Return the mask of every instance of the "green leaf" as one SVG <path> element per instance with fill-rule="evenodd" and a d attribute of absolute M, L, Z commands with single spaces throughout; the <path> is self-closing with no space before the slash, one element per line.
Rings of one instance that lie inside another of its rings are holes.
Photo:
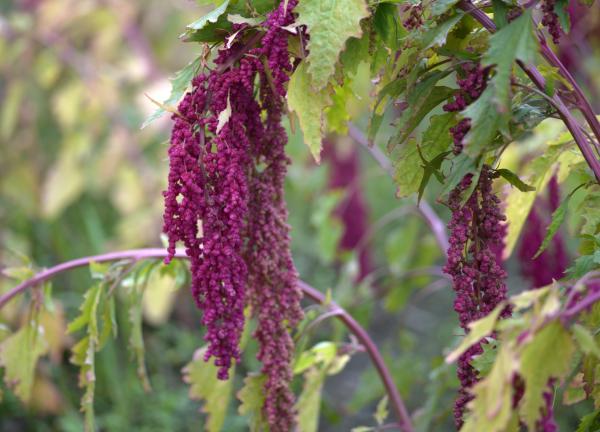
<path fill-rule="evenodd" d="M 543 156 L 531 161 L 525 169 L 527 183 L 536 188 L 536 193 L 523 193 L 517 189 L 509 190 L 506 201 L 507 233 L 504 254 L 505 259 L 509 256 L 517 243 L 520 233 L 536 198 L 536 194 L 544 190 L 551 177 L 557 172 L 559 181 L 563 181 L 573 164 L 581 160 L 581 153 L 572 149 L 571 143 L 548 146 Z M 540 134 L 539 139 L 546 140 L 560 133 L 553 120 L 549 123 L 544 122 L 537 127 L 535 132 Z"/>
<path fill-rule="evenodd" d="M 520 408 L 521 416 L 530 430 L 534 430 L 536 422 L 540 415 L 540 411 L 544 405 L 543 393 L 548 390 L 548 382 L 550 378 L 561 378 L 568 373 L 574 348 L 571 336 L 559 321 L 554 321 L 543 328 L 524 348 L 522 352 L 520 374 L 525 382 L 525 391 Z"/>
<path fill-rule="evenodd" d="M 296 406 L 298 413 L 298 426 L 300 431 L 307 432 L 316 432 L 318 429 L 319 415 L 321 402 L 321 393 L 324 381 L 327 375 L 332 375 L 340 372 L 349 360 L 349 355 L 337 356 L 338 349 L 336 343 L 325 341 L 317 344 L 311 348 L 308 352 L 302 353 L 294 368 L 294 372 L 306 371 L 304 374 L 304 385 L 303 390 L 297 401 Z"/>
<path fill-rule="evenodd" d="M 465 138 L 466 150 L 471 155 L 479 155 L 495 136 L 498 129 L 504 129 L 508 123 L 510 99 L 510 78 L 515 60 L 520 60 L 527 64 L 534 60 L 537 49 L 537 43 L 533 31 L 531 13 L 528 9 L 518 18 L 491 36 L 489 48 L 482 60 L 482 67 L 495 65 L 495 73 L 488 86 L 481 96 L 463 112 L 464 117 L 471 119 L 471 129 Z"/>
<path fill-rule="evenodd" d="M 447 130 L 453 123 L 455 116 L 451 113 L 447 113 L 442 115 L 432 116 L 428 127 L 423 136 L 423 141 L 420 147 L 421 153 L 420 156 L 416 143 L 412 140 L 405 143 L 400 149 L 396 158 L 397 162 L 395 169 L 394 179 L 398 187 L 397 192 L 397 197 L 406 197 L 418 191 L 424 180 L 429 180 L 424 177 L 431 175 L 431 166 L 428 171 L 423 169 L 421 155 L 427 160 L 429 160 L 433 163 L 435 158 L 447 150 L 450 145 L 452 140 L 450 135 Z"/>
<path fill-rule="evenodd" d="M 461 182 L 465 175 L 469 174 L 473 174 L 472 183 L 472 187 L 478 183 L 482 164 L 481 160 L 475 160 L 473 159 L 463 152 L 453 159 L 453 168 L 445 183 L 444 187 L 441 193 L 442 196 L 446 196 Z M 472 192 L 472 189 L 467 189 L 463 195 L 463 201 L 466 201 Z"/>
<path fill-rule="evenodd" d="M 256 26 L 262 23 L 264 19 L 265 18 L 259 17 L 252 18 L 241 16 L 243 15 L 237 14 L 228 14 L 227 16 L 227 20 L 233 24 L 246 24 L 250 26 Z"/>
<path fill-rule="evenodd" d="M 512 418 L 512 391 L 514 375 L 518 367 L 517 355 L 512 344 L 506 343 L 501 348 L 488 376 L 473 387 L 472 391 L 475 396 L 474 401 L 469 404 L 470 412 L 463 427 L 460 432 L 507 432 L 514 429 L 508 427 Z"/>
<path fill-rule="evenodd" d="M 463 13 L 459 13 L 439 23 L 433 28 L 424 33 L 421 39 L 421 45 L 423 50 L 438 46 L 445 45 L 447 37 L 449 33 L 459 21 L 463 18 L 464 14 Z"/>
<path fill-rule="evenodd" d="M 248 374 L 244 380 L 244 387 L 237 393 L 237 397 L 241 402 L 239 408 L 239 412 L 241 415 L 248 416 L 250 422 L 249 427 L 251 432 L 262 432 L 268 430 L 266 420 L 263 416 L 262 410 L 264 403 L 264 384 L 267 377 L 261 374 Z"/>
<path fill-rule="evenodd" d="M 547 229 L 545 236 L 542 243 L 533 257 L 533 259 L 537 258 L 548 246 L 550 242 L 562 224 L 566 216 L 571 195 L 569 195 L 553 213 L 551 222 Z"/>
<path fill-rule="evenodd" d="M 586 234 L 595 235 L 600 228 L 600 213 L 597 208 L 600 208 L 600 194 L 597 189 L 588 192 L 577 209 L 577 212 L 584 222 L 581 228 L 581 233 Z"/>
<path fill-rule="evenodd" d="M 306 432 L 316 432 L 318 429 L 322 387 L 326 376 L 326 370 L 323 368 L 311 368 L 305 373 L 305 377 L 303 390 L 295 405 L 298 412 L 298 422 L 299 430 Z"/>
<path fill-rule="evenodd" d="M 494 21 L 496 24 L 497 28 L 501 28 L 505 27 L 508 23 L 507 15 L 508 7 L 506 3 L 502 0 L 492 0 L 493 9 L 494 17 Z"/>
<path fill-rule="evenodd" d="M 600 410 L 596 410 L 582 417 L 581 421 L 576 431 L 577 432 L 596 432 L 600 430 Z"/>
<path fill-rule="evenodd" d="M 569 267 L 566 271 L 569 278 L 579 278 L 583 276 L 591 271 L 596 269 L 599 267 L 596 263 L 593 255 L 584 255 L 575 259 L 573 266 Z"/>
<path fill-rule="evenodd" d="M 111 296 L 104 296 L 101 309 L 102 309 L 102 331 L 99 337 L 99 343 L 98 345 L 100 349 L 105 345 L 111 335 L 116 339 L 117 333 L 116 308 L 114 296 L 110 295 Z"/>
<path fill-rule="evenodd" d="M 448 75 L 449 72 L 437 72 L 432 74 L 421 81 L 413 88 L 409 91 L 406 97 L 407 108 L 402 113 L 398 121 L 399 130 L 396 136 L 391 139 L 388 144 L 388 150 L 391 154 L 395 147 L 404 143 L 427 114 L 453 94 L 456 90 L 441 86 L 435 86 L 438 81 Z"/>
<path fill-rule="evenodd" d="M 386 394 L 378 403 L 376 409 L 376 413 L 375 411 L 374 417 L 376 421 L 379 426 L 383 425 L 383 424 L 388 417 L 389 413 L 388 406 L 388 397 Z"/>
<path fill-rule="evenodd" d="M 362 62 L 369 62 L 370 57 L 369 54 L 369 35 L 366 34 L 359 38 L 352 37 L 347 40 L 346 45 L 346 49 L 340 54 L 340 61 L 346 74 L 356 75 L 358 67 Z"/>
<path fill-rule="evenodd" d="M 208 23 L 216 23 L 219 17 L 224 14 L 227 9 L 229 5 L 229 0 L 225 0 L 221 5 L 202 17 L 187 26 L 188 29 L 193 30 L 200 30 L 204 28 Z"/>
<path fill-rule="evenodd" d="M 171 80 L 171 91 L 170 96 L 162 104 L 168 106 L 173 106 L 177 104 L 184 94 L 191 82 L 191 81 L 198 72 L 200 65 L 201 58 L 199 56 L 181 70 L 175 74 L 175 75 Z M 143 129 L 151 123 L 162 116 L 166 112 L 164 108 L 159 108 L 145 120 L 141 127 Z"/>
<path fill-rule="evenodd" d="M 13 390 L 16 396 L 25 403 L 30 401 L 36 366 L 40 357 L 48 351 L 48 344 L 44 338 L 43 329 L 39 326 L 35 320 L 31 320 L 20 328 L 17 332 L 4 339 L 0 345 L 0 364 L 4 369 L 4 380 L 7 386 Z"/>
<path fill-rule="evenodd" d="M 579 345 L 582 351 L 587 354 L 591 354 L 595 355 L 600 360 L 600 348 L 591 332 L 585 327 L 576 323 L 572 325 L 571 329 L 575 338 Z"/>
<path fill-rule="evenodd" d="M 128 316 L 130 324 L 130 334 L 128 340 L 128 346 L 136 361 L 137 365 L 137 375 L 145 391 L 147 392 L 151 391 L 151 386 L 146 369 L 145 358 L 145 346 L 143 336 L 143 302 L 142 304 L 145 283 L 140 286 L 134 284 L 130 289 L 128 296 Z"/>
<path fill-rule="evenodd" d="M 496 137 L 498 129 L 503 121 L 503 117 L 497 110 L 493 102 L 495 96 L 491 86 L 488 86 L 478 99 L 470 105 L 461 113 L 463 117 L 471 120 L 471 128 L 464 139 L 466 153 L 474 157 L 479 156 L 481 153 L 492 141 Z"/>
<path fill-rule="evenodd" d="M 322 139 L 324 132 L 324 114 L 325 108 L 331 104 L 331 99 L 327 88 L 323 89 L 318 92 L 314 91 L 311 86 L 306 63 L 301 63 L 296 70 L 289 81 L 287 98 L 289 110 L 295 112 L 298 118 L 304 137 L 304 141 L 309 148 L 316 162 L 320 164 L 320 156 L 322 145 Z"/>
<path fill-rule="evenodd" d="M 521 311 L 530 307 L 535 304 L 535 305 L 539 305 L 542 299 L 547 296 L 551 289 L 552 285 L 551 285 L 533 290 L 528 290 L 516 295 L 511 296 L 510 301 L 514 307 L 514 311 Z"/>
<path fill-rule="evenodd" d="M 499 112 L 504 113 L 508 111 L 509 99 L 510 78 L 515 60 L 520 60 L 526 64 L 528 64 L 534 61 L 538 46 L 534 33 L 531 16 L 531 12 L 528 8 L 522 15 L 500 30 L 490 37 L 490 45 L 488 50 L 482 59 L 483 66 L 488 66 L 495 65 L 495 74 L 490 82 L 494 93 L 494 100 Z"/>
<path fill-rule="evenodd" d="M 503 168 L 495 171 L 499 174 L 504 178 L 512 185 L 516 187 L 519 191 L 524 192 L 528 192 L 535 191 L 536 188 L 525 183 L 514 173 L 508 169 Z"/>
<path fill-rule="evenodd" d="M 478 371 L 480 377 L 484 377 L 489 374 L 495 361 L 498 351 L 497 344 L 494 340 L 489 343 L 482 344 L 483 353 L 474 357 L 471 361 L 471 365 Z"/>
<path fill-rule="evenodd" d="M 558 17 L 561 27 L 565 33 L 569 33 L 571 25 L 570 21 L 570 17 L 568 12 L 569 0 L 557 0 L 554 6 L 554 11 Z"/>
<path fill-rule="evenodd" d="M 22 100 L 25 94 L 25 81 L 21 80 L 13 80 L 10 86 L 6 86 L 2 106 L 0 119 L 0 137 L 6 140 L 12 135 L 18 123 L 19 118 L 19 114 L 22 108 Z"/>
<path fill-rule="evenodd" d="M 189 394 L 191 399 L 205 401 L 201 410 L 209 416 L 205 425 L 205 430 L 209 432 L 216 432 L 221 431 L 226 417 L 232 392 L 233 384 L 233 380 L 219 380 L 217 377 L 217 368 L 213 363 L 204 361 L 204 355 L 206 351 L 206 347 L 198 349 L 194 354 L 193 360 L 182 369 L 184 382 L 190 385 Z M 233 374 L 233 370 L 229 373 Z"/>
<path fill-rule="evenodd" d="M 442 164 L 446 157 L 452 153 L 451 151 L 446 151 L 437 155 L 435 158 L 430 161 L 424 161 L 421 152 L 420 156 L 424 164 L 424 172 L 418 191 L 418 198 L 417 203 L 419 204 L 421 200 L 431 175 L 435 175 L 439 182 L 443 184 L 444 177 L 440 170 Z"/>
<path fill-rule="evenodd" d="M 432 16 L 438 16 L 443 14 L 446 12 L 456 4 L 460 0 L 437 0 L 433 2 L 432 3 L 431 8 L 431 12 Z"/>
<path fill-rule="evenodd" d="M 476 321 L 469 323 L 469 331 L 458 347 L 446 356 L 446 362 L 451 363 L 455 361 L 468 349 L 473 345 L 488 335 L 493 331 L 499 316 L 502 311 L 506 306 L 506 304 L 502 302 L 491 312 L 486 316 Z"/>
<path fill-rule="evenodd" d="M 296 361 L 293 370 L 293 374 L 298 374 L 318 364 L 327 365 L 331 363 L 335 357 L 337 352 L 337 346 L 334 342 L 326 341 L 318 343 L 308 350 L 303 352 Z"/>
<path fill-rule="evenodd" d="M 373 27 L 385 46 L 394 51 L 397 49 L 399 37 L 403 31 L 397 20 L 397 6 L 387 3 L 380 3 L 377 7 L 373 16 L 372 22 Z M 348 50 L 352 48 L 348 45 L 346 50 Z"/>
<path fill-rule="evenodd" d="M 334 86 L 334 93 L 332 97 L 332 105 L 325 110 L 328 129 L 333 132 L 337 133 L 341 135 L 346 135 L 348 130 L 347 124 L 350 119 L 350 116 L 347 109 L 347 103 L 354 95 L 349 82 L 345 82 L 343 86 Z"/>
<path fill-rule="evenodd" d="M 102 284 L 98 283 L 88 290 L 84 297 L 84 300 L 80 309 L 81 313 L 68 327 L 68 332 L 71 333 L 80 329 L 86 326 L 86 334 L 72 349 L 71 362 L 80 367 L 79 378 L 79 386 L 85 388 L 84 394 L 81 400 L 81 408 L 85 415 L 85 428 L 86 432 L 95 432 L 94 400 L 95 386 L 95 353 L 99 348 L 99 340 L 98 309 L 103 297 L 104 290 Z"/>
<path fill-rule="evenodd" d="M 307 47 L 309 53 L 306 59 L 308 66 L 308 72 L 312 78 L 310 85 L 319 92 L 326 86 L 335 69 L 339 54 L 343 51 L 347 39 L 351 37 L 360 37 L 362 33 L 360 21 L 370 15 L 365 0 L 303 0 L 298 5 L 295 10 L 298 15 L 297 24 L 307 26 L 310 37 Z"/>

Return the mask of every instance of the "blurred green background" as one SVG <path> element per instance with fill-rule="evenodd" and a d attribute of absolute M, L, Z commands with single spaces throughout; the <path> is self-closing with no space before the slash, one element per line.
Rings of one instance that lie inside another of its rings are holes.
<path fill-rule="evenodd" d="M 207 9 L 190 0 L 3 0 L 0 4 L 0 261 L 2 268 L 22 265 L 26 256 L 40 268 L 81 256 L 132 248 L 161 246 L 162 191 L 165 186 L 168 165 L 166 159 L 170 122 L 166 116 L 141 131 L 140 124 L 156 108 L 144 94 L 163 101 L 170 91 L 169 77 L 201 52 L 201 46 L 179 42 L 178 38 L 187 23 L 202 15 Z M 322 291 L 331 290 L 333 297 L 371 330 L 412 410 L 419 408 L 422 430 L 450 430 L 455 370 L 442 364 L 443 348 L 453 345 L 459 332 L 452 308 L 452 293 L 446 280 L 439 274 L 444 257 L 411 200 L 396 201 L 393 183 L 357 142 L 340 135 L 330 137 L 322 166 L 315 166 L 299 134 L 291 133 L 289 152 L 293 160 L 286 186 L 295 261 L 302 278 Z M 193 306 L 184 282 L 181 290 L 172 273 L 154 275 L 145 294 L 143 306 L 147 366 L 153 391 L 147 394 L 139 382 L 122 334 L 98 355 L 96 410 L 101 431 L 202 431 L 204 419 L 199 402 L 190 399 L 180 372 L 203 342 L 199 313 Z M 79 269 L 54 280 L 55 314 L 44 318 L 55 332 L 50 355 L 39 364 L 32 401 L 24 406 L 4 387 L 0 416 L 0 431 L 82 431 L 77 370 L 68 362 L 72 338 L 62 336 L 67 320 L 72 319 L 90 282 L 89 271 Z M 330 378 L 325 386 L 320 431 L 346 431 L 357 425 L 373 425 L 372 414 L 384 391 L 365 354 L 357 353 L 342 373 Z M 350 114 L 364 127 L 369 97 L 368 74 L 358 71 Z M 0 311 L 0 332 L 18 325 L 24 313 L 19 301 Z M 312 333 L 311 340 L 347 340 L 341 327 L 328 320 Z M 258 369 L 251 345 L 234 384 L 239 388 L 244 372 Z M 224 431 L 245 430 L 233 404 Z M 349 221 L 345 206 L 354 209 L 358 199 L 363 222 Z M 599 56 L 586 56 L 582 70 L 597 70 Z M 7 277 L 0 278 L 0 292 L 14 286 L 16 281 Z M 116 319 L 127 329 L 127 310 L 120 308 Z M 511 290 L 523 289 L 519 278 L 511 278 Z M 598 7 L 586 21 L 598 23 Z M 446 221 L 445 207 L 435 204 L 435 208 Z M 354 171 L 344 167 L 344 161 L 355 165 Z M 348 181 L 338 178 L 352 171 Z"/>

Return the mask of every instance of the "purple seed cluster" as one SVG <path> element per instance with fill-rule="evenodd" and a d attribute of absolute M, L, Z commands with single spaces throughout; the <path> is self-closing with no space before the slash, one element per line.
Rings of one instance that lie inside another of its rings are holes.
<path fill-rule="evenodd" d="M 287 136 L 281 124 L 286 92 L 285 86 L 292 68 L 289 58 L 286 26 L 294 21 L 293 10 L 298 0 L 287 0 L 269 14 L 263 25 L 266 30 L 258 45 L 237 59 L 244 43 L 240 41 L 220 50 L 215 60 L 216 68 L 207 74 L 200 74 L 192 80 L 192 87 L 180 103 L 175 114 L 170 146 L 168 187 L 165 193 L 164 230 L 169 240 L 167 263 L 172 259 L 177 242 L 183 242 L 191 263 L 193 297 L 202 312 L 208 346 L 205 360 L 214 357 L 219 379 L 227 379 L 233 362 L 240 359 L 239 341 L 244 327 L 244 308 L 249 306 L 259 322 L 254 336 L 260 343 L 258 358 L 263 363 L 262 372 L 266 375 L 264 411 L 272 432 L 293 430 L 295 422 L 294 398 L 290 388 L 292 359 L 294 347 L 290 332 L 302 318 L 301 293 L 297 285 L 298 276 L 291 257 L 287 210 L 283 194 L 283 185 L 289 161 L 284 152 Z M 243 32 L 243 24 L 233 30 Z"/>
<path fill-rule="evenodd" d="M 502 212 L 499 199 L 492 190 L 492 183 L 495 175 L 489 166 L 484 166 L 477 184 L 472 193 L 463 205 L 464 194 L 469 191 L 473 181 L 472 174 L 466 175 L 449 196 L 449 205 L 452 211 L 452 216 L 448 226 L 450 232 L 448 258 L 444 271 L 452 277 L 453 287 L 456 293 L 454 308 L 457 313 L 461 327 L 468 332 L 468 324 L 487 315 L 499 304 L 506 299 L 507 293 L 505 282 L 507 275 L 500 262 L 494 249 L 503 244 L 505 217 Z M 477 372 L 471 365 L 471 358 L 483 352 L 482 341 L 472 347 L 459 358 L 457 372 L 461 385 L 454 409 L 455 422 L 458 428 L 462 426 L 465 406 L 473 398 L 469 391 L 478 380 Z M 511 313 L 509 307 L 502 312 L 501 317 L 507 317 Z"/>
<path fill-rule="evenodd" d="M 556 0 L 543 0 L 541 3 L 541 7 L 543 14 L 542 23 L 543 25 L 551 36 L 554 43 L 559 44 L 562 33 L 562 30 L 560 25 L 559 18 L 555 11 Z"/>
<path fill-rule="evenodd" d="M 459 88 L 455 94 L 453 100 L 443 106 L 444 111 L 449 112 L 458 112 L 462 111 L 469 105 L 479 98 L 487 86 L 487 80 L 489 72 L 489 68 L 482 68 L 479 63 L 465 63 L 457 73 L 457 83 Z M 457 123 L 454 127 L 450 128 L 450 132 L 453 138 L 454 146 L 453 152 L 460 155 L 464 146 L 463 142 L 464 138 L 471 128 L 471 123 L 469 118 L 464 118 Z"/>

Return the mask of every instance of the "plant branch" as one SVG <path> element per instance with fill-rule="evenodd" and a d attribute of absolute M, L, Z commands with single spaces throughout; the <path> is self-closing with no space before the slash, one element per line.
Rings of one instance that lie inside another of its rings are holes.
<path fill-rule="evenodd" d="M 600 182 L 600 161 L 597 159 L 591 146 L 584 135 L 581 131 L 581 127 L 573 116 L 573 115 L 558 94 L 552 97 L 560 116 L 575 140 L 584 158 L 593 172 L 598 182 Z M 473 5 L 470 0 L 462 0 L 458 2 L 457 6 L 469 14 L 491 33 L 494 33 L 497 29 L 495 23 L 482 11 Z M 545 79 L 537 69 L 531 65 L 525 65 L 522 61 L 517 60 L 518 65 L 541 91 L 545 91 Z M 544 45 L 542 44 L 541 49 L 544 55 Z M 590 122 L 587 115 L 586 118 Z"/>
<path fill-rule="evenodd" d="M 364 328 L 346 311 L 334 302 L 329 302 L 325 295 L 303 281 L 299 281 L 298 285 L 305 296 L 316 302 L 327 306 L 358 340 L 365 348 L 378 372 L 385 388 L 395 414 L 405 432 L 414 432 L 410 416 L 382 356 L 374 342 Z M 16 296 L 50 279 L 63 272 L 80 267 L 88 266 L 91 262 L 107 262 L 123 260 L 131 260 L 135 262 L 144 259 L 164 259 L 168 255 L 166 249 L 155 248 L 129 250 L 79 258 L 62 263 L 42 271 L 0 296 L 0 309 Z M 184 251 L 177 249 L 174 258 L 188 259 Z"/>

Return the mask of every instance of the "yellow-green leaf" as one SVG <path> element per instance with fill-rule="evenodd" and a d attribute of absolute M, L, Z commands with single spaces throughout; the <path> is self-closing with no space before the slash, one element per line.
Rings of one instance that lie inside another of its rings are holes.
<path fill-rule="evenodd" d="M 317 92 L 312 89 L 306 63 L 301 63 L 292 76 L 289 83 L 287 98 L 289 110 L 295 112 L 298 118 L 304 137 L 304 141 L 309 148 L 316 162 L 320 163 L 320 156 L 322 145 L 322 139 L 324 132 L 324 114 L 325 108 L 331 104 L 331 98 L 327 87 Z"/>
<path fill-rule="evenodd" d="M 470 411 L 461 432 L 504 432 L 512 417 L 512 388 L 513 378 L 518 366 L 518 359 L 514 347 L 509 343 L 505 343 L 501 348 L 492 367 L 490 374 L 474 386 L 473 391 L 475 398 L 468 406 Z"/>
<path fill-rule="evenodd" d="M 4 369 L 4 378 L 5 382 L 23 402 L 28 402 L 31 397 L 31 391 L 34 379 L 36 365 L 39 357 L 46 353 L 48 349 L 48 345 L 43 334 L 42 328 L 34 322 L 30 322 L 21 327 L 18 331 L 7 338 L 0 344 L 0 364 Z"/>
<path fill-rule="evenodd" d="M 216 432 L 221 431 L 225 420 L 232 392 L 233 380 L 221 380 L 217 379 L 217 367 L 211 362 L 204 361 L 204 355 L 206 351 L 206 347 L 198 349 L 194 354 L 193 360 L 183 368 L 183 381 L 190 385 L 189 394 L 191 399 L 204 401 L 201 411 L 209 415 L 204 428 L 209 432 Z"/>
<path fill-rule="evenodd" d="M 525 382 L 525 391 L 520 407 L 521 417 L 530 429 L 535 430 L 535 425 L 540 416 L 540 411 L 544 405 L 543 393 L 548 390 L 548 382 L 550 378 L 562 378 L 569 370 L 571 363 L 571 357 L 574 350 L 574 345 L 569 333 L 558 320 L 546 325 L 522 350 L 520 374 Z"/>
<path fill-rule="evenodd" d="M 502 311 L 507 305 L 503 302 L 502 302 L 491 312 L 486 316 L 469 324 L 469 332 L 465 337 L 458 347 L 446 356 L 446 362 L 451 363 L 455 361 L 469 348 L 474 344 L 491 333 L 495 327 L 497 319 Z"/>
<path fill-rule="evenodd" d="M 259 374 L 248 374 L 244 380 L 244 387 L 236 394 L 241 403 L 239 407 L 239 414 L 249 417 L 249 428 L 251 432 L 262 432 L 267 430 L 266 421 L 262 413 L 262 408 L 264 404 L 264 393 L 263 389 L 266 378 L 266 376 Z"/>

